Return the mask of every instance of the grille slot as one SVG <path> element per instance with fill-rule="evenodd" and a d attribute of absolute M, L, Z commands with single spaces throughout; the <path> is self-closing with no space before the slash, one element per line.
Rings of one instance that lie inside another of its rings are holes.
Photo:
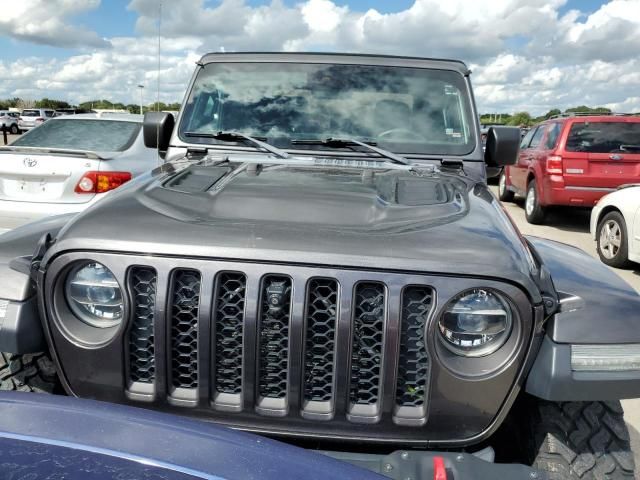
<path fill-rule="evenodd" d="M 132 269 L 129 278 L 129 286 L 132 297 L 133 309 L 133 315 L 131 327 L 129 334 L 129 381 L 149 384 L 153 384 L 155 379 L 154 316 L 156 299 L 157 275 L 154 269 L 146 267 L 137 267 Z"/>
<path fill-rule="evenodd" d="M 401 332 L 396 399 L 396 407 L 394 413 L 394 420 L 404 423 L 401 419 L 405 419 L 405 423 L 409 422 L 422 423 L 426 420 L 426 403 L 430 365 L 430 361 L 425 342 L 425 331 L 426 325 L 433 301 L 433 292 L 431 288 L 423 286 L 409 286 L 404 289 L 402 297 L 401 324 Z"/>
<path fill-rule="evenodd" d="M 289 324 L 291 312 L 291 279 L 285 276 L 269 275 L 264 278 L 261 287 L 261 294 L 259 328 L 259 366 L 258 381 L 259 409 L 263 409 L 265 413 L 282 414 L 286 413 L 286 401 L 287 391 L 289 347 Z"/>
<path fill-rule="evenodd" d="M 198 339 L 198 319 L 200 299 L 201 279 L 199 272 L 192 270 L 178 270 L 174 272 L 170 302 L 171 326 L 171 386 L 177 389 L 194 389 L 198 387 L 198 367 L 197 363 Z"/>
<path fill-rule="evenodd" d="M 221 405 L 241 407 L 242 379 L 243 330 L 246 296 L 246 275 L 236 272 L 222 272 L 218 277 L 215 295 L 215 340 L 214 344 L 215 360 L 215 371 L 213 384 L 215 402 Z"/>
<path fill-rule="evenodd" d="M 334 394 L 334 381 L 335 341 L 338 304 L 338 284 L 336 280 L 315 278 L 308 283 L 307 291 L 305 319 L 306 321 L 304 371 L 304 388 L 305 412 L 310 413 L 327 414 L 331 413 Z"/>
<path fill-rule="evenodd" d="M 355 290 L 351 366 L 350 403 L 350 413 L 352 421 L 372 422 L 378 420 L 381 376 L 381 370 L 386 303 L 385 298 L 385 289 L 382 283 L 366 282 L 358 283 Z"/>

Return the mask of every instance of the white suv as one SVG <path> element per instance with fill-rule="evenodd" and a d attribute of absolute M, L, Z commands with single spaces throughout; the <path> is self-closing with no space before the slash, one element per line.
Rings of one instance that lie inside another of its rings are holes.
<path fill-rule="evenodd" d="M 55 111 L 52 109 L 24 109 L 19 118 L 18 124 L 18 128 L 22 131 L 27 131 L 33 128 L 38 126 L 47 120 L 55 116 Z"/>
<path fill-rule="evenodd" d="M 19 131 L 18 123 L 19 113 L 6 110 L 0 110 L 0 128 L 5 127 L 7 131 L 12 134 L 17 134 Z"/>

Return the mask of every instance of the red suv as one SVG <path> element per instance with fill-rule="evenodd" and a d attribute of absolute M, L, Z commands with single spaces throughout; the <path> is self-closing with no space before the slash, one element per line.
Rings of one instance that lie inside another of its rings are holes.
<path fill-rule="evenodd" d="M 511 201 L 515 193 L 525 195 L 525 214 L 528 221 L 535 224 L 543 223 L 547 207 L 557 205 L 591 207 L 603 196 L 623 184 L 637 183 L 640 178 L 640 117 L 608 114 L 610 115 L 572 115 L 552 118 L 531 129 L 521 142 L 518 162 L 505 168 L 499 180 L 499 198 L 504 201 Z"/>

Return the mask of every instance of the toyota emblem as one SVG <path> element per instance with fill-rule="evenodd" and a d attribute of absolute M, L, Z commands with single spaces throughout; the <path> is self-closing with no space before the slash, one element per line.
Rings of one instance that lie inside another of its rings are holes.
<path fill-rule="evenodd" d="M 26 157 L 28 158 L 24 158 L 23 163 L 26 167 L 33 167 L 37 166 L 38 162 L 37 159 Z"/>
<path fill-rule="evenodd" d="M 613 154 L 608 157 L 612 160 L 622 160 L 622 155 L 617 154 Z"/>

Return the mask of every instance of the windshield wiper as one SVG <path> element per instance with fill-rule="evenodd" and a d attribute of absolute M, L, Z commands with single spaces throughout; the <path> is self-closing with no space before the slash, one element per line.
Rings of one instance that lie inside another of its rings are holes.
<path fill-rule="evenodd" d="M 184 135 L 188 137 L 209 138 L 224 142 L 236 142 L 241 141 L 245 143 L 250 144 L 269 152 L 280 158 L 285 159 L 289 158 L 289 155 L 284 151 L 273 146 L 268 143 L 251 136 L 239 132 L 231 131 L 221 131 L 216 133 L 186 132 Z"/>
<path fill-rule="evenodd" d="M 294 145 L 320 145 L 339 148 L 343 147 L 358 146 L 362 147 L 374 152 L 383 157 L 391 160 L 397 163 L 405 165 L 411 165 L 412 163 L 407 159 L 402 156 L 378 147 L 370 143 L 366 143 L 352 138 L 328 138 L 326 139 L 307 139 L 293 140 L 290 142 Z"/>

